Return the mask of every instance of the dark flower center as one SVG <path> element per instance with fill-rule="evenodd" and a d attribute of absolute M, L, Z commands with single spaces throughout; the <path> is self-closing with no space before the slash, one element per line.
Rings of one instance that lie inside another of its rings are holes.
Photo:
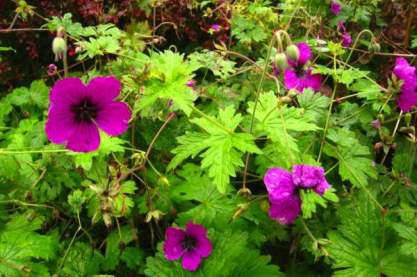
<path fill-rule="evenodd" d="M 298 65 L 294 67 L 294 70 L 298 78 L 302 78 L 304 77 L 306 72 L 305 71 L 303 66 L 302 65 Z"/>
<path fill-rule="evenodd" d="M 71 107 L 71 111 L 74 113 L 75 117 L 75 121 L 78 123 L 87 123 L 91 122 L 97 117 L 98 111 L 99 110 L 98 106 L 89 99 L 85 98 L 77 104 L 76 104 Z"/>
<path fill-rule="evenodd" d="M 192 236 L 188 235 L 186 235 L 183 240 L 182 243 L 182 248 L 187 251 L 190 251 L 195 249 L 197 243 L 196 239 Z"/>

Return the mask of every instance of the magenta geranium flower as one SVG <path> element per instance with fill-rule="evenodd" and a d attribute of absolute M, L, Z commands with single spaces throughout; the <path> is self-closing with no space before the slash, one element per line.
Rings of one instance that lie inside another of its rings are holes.
<path fill-rule="evenodd" d="M 264 183 L 267 189 L 270 203 L 269 216 L 280 223 L 285 225 L 293 223 L 299 215 L 301 211 L 301 200 L 298 194 L 298 189 L 311 189 L 320 195 L 323 195 L 326 190 L 330 188 L 330 186 L 325 177 L 323 168 L 317 166 L 301 165 L 294 165 L 292 173 L 291 173 L 281 168 L 272 168 L 267 171 L 264 177 Z"/>
<path fill-rule="evenodd" d="M 99 146 L 100 142 L 99 129 L 111 136 L 119 135 L 125 132 L 128 128 L 128 123 L 131 117 L 131 111 L 126 103 L 115 101 L 119 94 L 121 89 L 121 83 L 114 77 L 96 77 L 91 80 L 88 85 L 84 85 L 79 78 L 67 78 L 57 81 L 50 91 L 50 104 L 47 121 L 45 128 L 48 139 L 52 142 L 58 144 L 65 144 L 68 149 L 77 152 L 88 152 L 96 150 Z"/>
<path fill-rule="evenodd" d="M 417 106 L 417 81 L 416 68 L 410 65 L 406 59 L 402 58 L 397 58 L 395 64 L 393 71 L 394 75 L 399 79 L 403 81 L 402 82 L 400 94 L 397 100 L 397 104 L 403 112 L 409 112 L 412 108 Z"/>
<path fill-rule="evenodd" d="M 165 234 L 166 238 L 163 247 L 165 258 L 171 261 L 180 259 L 182 256 L 182 267 L 189 271 L 195 271 L 199 266 L 202 260 L 210 255 L 212 251 L 212 246 L 210 240 L 208 239 L 206 230 L 201 224 L 193 224 L 192 222 L 188 222 L 185 230 L 172 227 L 168 227 Z"/>
<path fill-rule="evenodd" d="M 287 89 L 295 89 L 299 92 L 302 93 L 305 88 L 310 88 L 315 91 L 319 91 L 321 86 L 321 75 L 312 73 L 312 68 L 307 65 L 311 58 L 312 54 L 309 46 L 305 43 L 298 43 L 297 46 L 300 54 L 298 60 L 293 60 L 289 59 L 289 65 L 291 66 L 284 71 L 284 84 Z"/>
<path fill-rule="evenodd" d="M 341 14 L 340 13 L 342 9 L 342 6 L 341 5 L 338 1 L 332 0 L 330 6 L 330 11 L 335 15 Z"/>
<path fill-rule="evenodd" d="M 347 32 L 343 32 L 341 38 L 342 42 L 342 46 L 345 47 L 350 47 L 352 43 L 352 39 L 351 35 Z"/>

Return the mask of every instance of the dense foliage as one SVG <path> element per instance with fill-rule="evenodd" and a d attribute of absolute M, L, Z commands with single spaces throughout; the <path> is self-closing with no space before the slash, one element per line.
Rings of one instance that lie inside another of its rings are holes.
<path fill-rule="evenodd" d="M 401 0 L 257 0 L 253 1 L 201 0 L 140 0 L 106 1 L 84 0 L 52 1 L 0 1 L 0 199 L 0 276 L 261 276 L 390 276 L 397 277 L 417 276 L 417 208 L 416 139 L 417 75 L 415 65 L 417 42 L 417 2 Z"/>

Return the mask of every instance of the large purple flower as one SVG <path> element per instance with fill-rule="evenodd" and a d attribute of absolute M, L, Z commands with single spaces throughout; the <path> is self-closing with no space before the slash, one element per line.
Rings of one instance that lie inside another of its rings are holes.
<path fill-rule="evenodd" d="M 330 11 L 335 15 L 339 15 L 342 9 L 342 7 L 340 3 L 338 1 L 332 0 L 330 6 Z"/>
<path fill-rule="evenodd" d="M 401 88 L 400 94 L 397 100 L 397 103 L 400 109 L 404 112 L 409 112 L 412 108 L 417 106 L 417 81 L 416 68 L 410 65 L 406 59 L 402 58 L 397 58 L 396 61 L 395 66 L 393 70 L 394 75 L 403 82 Z"/>
<path fill-rule="evenodd" d="M 305 88 L 310 88 L 315 91 L 319 91 L 321 86 L 321 75 L 317 74 L 312 74 L 312 69 L 307 64 L 312 56 L 310 48 L 307 44 L 302 42 L 297 44 L 299 52 L 299 57 L 297 61 L 289 59 L 289 65 L 291 66 L 284 71 L 284 84 L 287 89 L 295 89 L 299 92 L 302 93 Z"/>
<path fill-rule="evenodd" d="M 301 201 L 298 193 L 298 189 L 311 189 L 320 195 L 323 195 L 326 190 L 330 188 L 330 186 L 325 178 L 323 168 L 317 166 L 301 165 L 294 165 L 292 173 L 291 173 L 281 168 L 272 168 L 267 171 L 264 177 L 264 182 L 266 186 L 271 205 L 269 212 L 270 217 L 282 224 L 292 224 L 301 212 Z"/>
<path fill-rule="evenodd" d="M 52 142 L 57 144 L 61 144 L 65 143 L 67 148 L 73 151 L 80 152 L 89 152 L 97 149 L 100 143 L 99 128 L 109 135 L 114 136 L 119 135 L 126 131 L 128 127 L 128 123 L 131 117 L 131 111 L 126 103 L 115 101 L 119 94 L 121 89 L 121 83 L 114 77 L 96 77 L 90 81 L 88 85 L 84 85 L 79 78 L 67 78 L 57 81 L 50 91 L 50 105 L 48 114 L 48 118 L 45 128 L 48 139 Z"/>
<path fill-rule="evenodd" d="M 182 256 L 182 267 L 187 270 L 194 271 L 198 268 L 201 262 L 202 258 L 208 257 L 212 251 L 212 246 L 210 241 L 207 237 L 206 229 L 201 224 L 193 224 L 192 222 L 188 222 L 185 230 L 172 227 L 168 227 L 165 234 L 166 238 L 163 246 L 163 250 L 166 258 L 169 260 L 179 260 Z"/>

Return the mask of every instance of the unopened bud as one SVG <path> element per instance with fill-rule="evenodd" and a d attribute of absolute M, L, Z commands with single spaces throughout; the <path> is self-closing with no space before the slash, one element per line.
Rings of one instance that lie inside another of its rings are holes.
<path fill-rule="evenodd" d="M 155 221 L 159 221 L 165 213 L 161 212 L 163 211 L 157 210 L 152 210 L 154 211 L 149 211 L 146 216 L 145 221 L 147 223 L 149 223 L 153 218 Z"/>
<path fill-rule="evenodd" d="M 275 63 L 277 67 L 281 70 L 285 70 L 288 66 L 288 61 L 286 55 L 283 53 L 277 53 L 275 56 Z"/>
<path fill-rule="evenodd" d="M 291 60 L 298 61 L 298 60 L 300 56 L 300 52 L 297 46 L 293 44 L 290 45 L 286 47 L 286 53 Z"/>
<path fill-rule="evenodd" d="M 292 98 L 288 96 L 284 96 L 279 98 L 279 102 L 284 103 L 290 103 L 292 102 Z"/>
<path fill-rule="evenodd" d="M 373 53 L 378 52 L 380 51 L 381 47 L 379 43 L 375 40 L 375 39 L 374 37 L 371 41 L 371 42 L 368 47 L 368 50 Z"/>
<path fill-rule="evenodd" d="M 162 185 L 169 186 L 170 184 L 169 179 L 168 181 L 167 177 L 163 176 L 160 176 L 158 180 L 158 183 Z"/>
<path fill-rule="evenodd" d="M 55 37 L 52 44 L 52 50 L 55 55 L 55 61 L 57 61 L 60 59 L 62 59 L 67 50 L 67 45 L 65 39 L 61 37 Z"/>
<path fill-rule="evenodd" d="M 240 189 L 239 189 L 237 193 L 238 193 L 238 195 L 246 196 L 250 196 L 252 194 L 250 190 L 251 189 L 249 189 L 245 187 Z"/>
<path fill-rule="evenodd" d="M 108 228 L 111 227 L 112 223 L 112 219 L 110 214 L 108 213 L 104 213 L 103 216 L 103 220 L 107 228 L 108 226 Z"/>
<path fill-rule="evenodd" d="M 409 113 L 406 113 L 404 117 L 405 121 L 407 127 L 410 126 L 411 121 L 412 117 L 413 116 Z"/>

